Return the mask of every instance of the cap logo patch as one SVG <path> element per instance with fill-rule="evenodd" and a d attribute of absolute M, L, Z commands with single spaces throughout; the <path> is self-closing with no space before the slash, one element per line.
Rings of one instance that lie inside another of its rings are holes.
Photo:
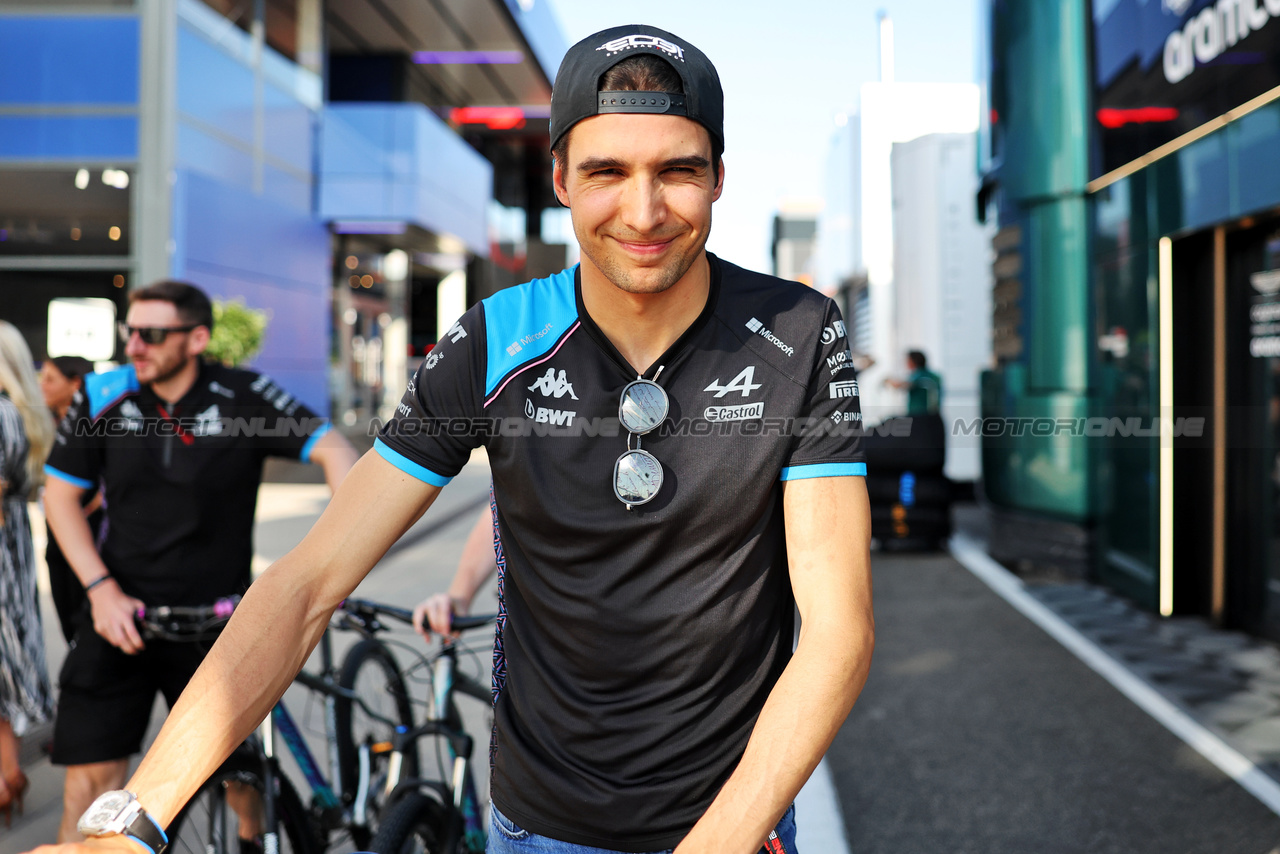
<path fill-rule="evenodd" d="M 618 38 L 608 42 L 596 49 L 606 51 L 610 56 L 635 48 L 650 48 L 658 50 L 684 62 L 683 48 L 662 38 L 646 35 L 637 34 Z"/>

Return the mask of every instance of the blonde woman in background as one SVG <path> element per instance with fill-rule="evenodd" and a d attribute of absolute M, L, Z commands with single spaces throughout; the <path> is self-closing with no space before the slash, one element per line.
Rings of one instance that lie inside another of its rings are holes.
<path fill-rule="evenodd" d="M 0 811 L 8 828 L 15 808 L 20 815 L 28 781 L 20 766 L 18 737 L 32 725 L 50 719 L 52 707 L 36 584 L 35 558 L 26 504 L 43 481 L 43 464 L 53 442 L 54 426 L 37 381 L 30 350 L 15 326 L 0 320 Z"/>

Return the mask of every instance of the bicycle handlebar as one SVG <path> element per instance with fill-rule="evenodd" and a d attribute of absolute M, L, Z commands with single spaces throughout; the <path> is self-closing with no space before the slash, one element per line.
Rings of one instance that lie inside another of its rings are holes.
<path fill-rule="evenodd" d="M 216 636 L 230 618 L 241 599 L 239 595 L 217 599 L 212 605 L 192 606 L 142 606 L 135 611 L 135 621 L 145 637 L 184 641 L 209 640 Z"/>
<path fill-rule="evenodd" d="M 376 616 L 388 616 L 410 625 L 413 621 L 413 610 L 378 603 L 367 600 L 349 598 L 339 605 L 339 609 L 364 621 L 373 621 L 374 625 L 368 625 L 369 629 L 377 630 Z M 451 618 L 451 627 L 457 631 L 468 631 L 492 624 L 496 618 L 497 614 L 482 614 L 461 616 L 456 615 Z"/>

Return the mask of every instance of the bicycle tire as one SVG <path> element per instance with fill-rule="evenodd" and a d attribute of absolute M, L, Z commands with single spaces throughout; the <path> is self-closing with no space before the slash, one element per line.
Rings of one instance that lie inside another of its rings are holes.
<path fill-rule="evenodd" d="M 456 829 L 451 835 L 449 826 L 452 809 L 418 791 L 411 791 L 398 798 L 387 810 L 376 833 L 366 849 L 374 854 L 456 854 L 457 843 L 450 845 L 446 841 L 450 836 L 457 837 Z M 446 844 L 453 850 L 445 851 Z"/>
<path fill-rule="evenodd" d="M 339 678 L 339 686 L 357 694 L 365 704 L 407 728 L 414 727 L 412 703 L 396 660 L 384 644 L 373 638 L 366 638 L 351 648 L 344 659 Z M 353 805 L 359 778 L 359 747 L 364 741 L 383 742 L 392 740 L 393 731 L 385 723 L 371 719 L 351 698 L 337 697 L 335 705 L 335 720 L 337 735 L 338 772 L 343 799 L 347 806 Z M 378 805 L 375 797 L 382 789 L 388 760 L 386 754 L 371 756 L 369 801 L 366 805 L 373 819 L 377 819 Z M 417 745 L 412 743 L 404 754 L 401 778 L 417 777 L 419 768 Z M 371 834 L 367 828 L 351 827 L 351 837 L 358 849 L 365 847 Z"/>
<path fill-rule="evenodd" d="M 169 826 L 168 833 L 170 840 L 168 854 L 241 854 L 237 831 L 238 817 L 227 803 L 226 792 L 228 783 L 248 784 L 261 796 L 265 790 L 260 756 L 239 748 L 202 786 Z M 322 854 L 325 847 L 317 836 L 309 815 L 292 783 L 281 773 L 277 772 L 275 801 L 279 832 L 281 854 Z"/>

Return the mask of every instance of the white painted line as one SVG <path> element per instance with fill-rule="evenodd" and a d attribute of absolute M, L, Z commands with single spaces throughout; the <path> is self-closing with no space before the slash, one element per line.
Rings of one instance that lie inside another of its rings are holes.
<path fill-rule="evenodd" d="M 1011 605 L 1056 640 L 1148 714 L 1225 773 L 1276 814 L 1280 816 L 1280 785 L 1250 760 L 1131 672 L 1124 666 L 1026 591 L 1024 583 L 984 552 L 977 541 L 958 533 L 949 541 L 952 556 Z"/>
<path fill-rule="evenodd" d="M 824 757 L 795 799 L 797 828 L 796 847 L 800 854 L 850 854 L 838 802 L 829 767 Z"/>

